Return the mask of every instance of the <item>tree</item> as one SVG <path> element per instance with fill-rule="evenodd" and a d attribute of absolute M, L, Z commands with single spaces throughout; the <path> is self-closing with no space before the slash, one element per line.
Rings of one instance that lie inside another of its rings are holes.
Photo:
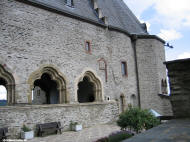
<path fill-rule="evenodd" d="M 146 130 L 158 125 L 160 123 L 158 119 L 154 116 L 153 117 L 152 113 L 147 110 L 141 110 L 143 109 L 129 107 L 129 109 L 128 109 L 123 113 L 119 116 L 119 118 L 117 122 L 118 126 L 119 126 L 123 129 L 125 129 L 129 128 L 130 130 L 132 129 L 137 133 L 139 133 L 141 130 L 146 129 Z"/>

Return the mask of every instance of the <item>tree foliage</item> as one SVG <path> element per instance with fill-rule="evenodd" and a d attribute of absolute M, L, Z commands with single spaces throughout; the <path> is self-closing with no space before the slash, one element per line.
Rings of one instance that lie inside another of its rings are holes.
<path fill-rule="evenodd" d="M 139 133 L 141 130 L 146 129 L 146 130 L 158 125 L 160 123 L 158 119 L 154 116 L 153 117 L 152 113 L 147 110 L 143 110 L 138 108 L 134 108 L 130 107 L 130 108 L 120 115 L 118 120 L 117 122 L 118 126 L 119 126 L 123 129 L 127 129 L 128 127 L 131 131 L 132 128 L 136 133 Z"/>

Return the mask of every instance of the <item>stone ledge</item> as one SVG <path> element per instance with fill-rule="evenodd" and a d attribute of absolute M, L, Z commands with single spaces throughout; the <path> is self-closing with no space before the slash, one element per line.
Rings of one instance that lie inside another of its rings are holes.
<path fill-rule="evenodd" d="M 103 105 L 114 104 L 117 102 L 115 101 L 111 101 L 107 102 L 100 102 L 86 103 L 82 103 L 66 104 L 57 104 L 41 105 L 31 105 L 15 106 L 1 106 L 0 108 L 0 112 L 1 110 L 14 109 L 33 109 L 46 108 L 50 108 L 65 107 L 71 107 L 84 106 L 88 106 L 99 105 Z"/>

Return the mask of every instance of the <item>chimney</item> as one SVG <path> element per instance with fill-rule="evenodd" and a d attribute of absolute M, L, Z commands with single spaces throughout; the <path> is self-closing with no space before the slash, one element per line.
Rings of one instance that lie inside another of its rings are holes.
<path fill-rule="evenodd" d="M 95 11 L 97 12 L 99 20 L 100 19 L 104 16 L 102 16 L 102 12 L 100 8 L 96 8 Z"/>
<path fill-rule="evenodd" d="M 92 0 L 92 4 L 94 9 L 97 9 L 98 7 L 97 0 Z"/>
<path fill-rule="evenodd" d="M 106 26 L 107 24 L 108 26 L 108 17 L 104 16 L 103 18 L 102 16 L 102 20 Z"/>

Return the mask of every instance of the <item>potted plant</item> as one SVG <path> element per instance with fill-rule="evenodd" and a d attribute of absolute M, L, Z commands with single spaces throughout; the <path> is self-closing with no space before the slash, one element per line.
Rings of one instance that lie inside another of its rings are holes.
<path fill-rule="evenodd" d="M 21 138 L 24 139 L 32 139 L 34 136 L 34 131 L 29 128 L 25 125 L 22 125 L 24 126 L 20 129 L 22 129 L 21 134 Z"/>
<path fill-rule="evenodd" d="M 71 122 L 73 121 L 70 122 L 71 130 L 75 131 L 79 131 L 82 130 L 82 125 L 80 124 L 77 123 L 79 122 Z"/>

